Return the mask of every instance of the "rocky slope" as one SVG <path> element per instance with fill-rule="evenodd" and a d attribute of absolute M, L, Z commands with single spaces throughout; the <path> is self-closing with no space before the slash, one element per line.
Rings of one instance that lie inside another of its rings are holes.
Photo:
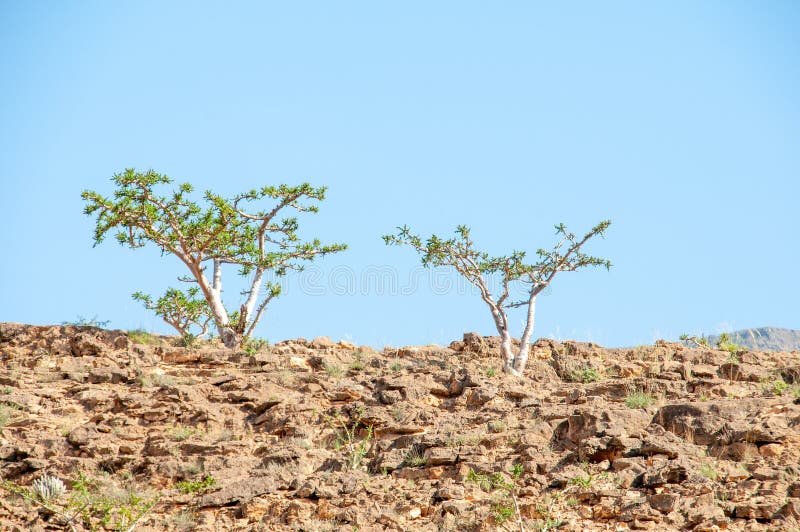
<path fill-rule="evenodd" d="M 729 333 L 730 340 L 734 343 L 752 350 L 761 351 L 785 351 L 800 350 L 800 330 L 770 327 L 741 330 Z M 710 344 L 715 345 L 719 337 L 714 335 L 708 337 Z"/>
<path fill-rule="evenodd" d="M 524 378 L 507 377 L 497 370 L 497 340 L 470 334 L 446 348 L 431 346 L 376 350 L 324 339 L 291 341 L 234 354 L 209 344 L 193 348 L 173 347 L 174 339 L 143 336 L 88 327 L 48 327 L 0 323 L 0 530 L 118 529 L 155 530 L 371 531 L 594 530 L 798 530 L 800 503 L 800 353 L 738 353 L 692 349 L 673 342 L 616 351 L 591 344 L 539 340 Z M 67 491 L 48 494 L 34 486 L 50 476 L 63 480 Z"/>

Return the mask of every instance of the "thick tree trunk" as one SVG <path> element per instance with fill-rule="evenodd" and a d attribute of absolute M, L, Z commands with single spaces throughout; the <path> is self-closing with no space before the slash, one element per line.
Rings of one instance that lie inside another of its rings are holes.
<path fill-rule="evenodd" d="M 230 325 L 230 320 L 221 298 L 221 261 L 214 260 L 213 285 L 210 284 L 199 265 L 190 268 L 208 303 L 221 340 L 227 348 L 236 349 L 240 346 L 241 340 L 241 335 L 237 335 L 233 328 Z"/>

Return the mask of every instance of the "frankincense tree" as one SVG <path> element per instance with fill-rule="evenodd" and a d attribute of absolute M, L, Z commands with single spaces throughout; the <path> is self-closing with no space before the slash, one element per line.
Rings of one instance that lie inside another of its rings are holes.
<path fill-rule="evenodd" d="M 265 280 L 265 275 L 271 272 L 277 276 L 303 269 L 303 263 L 316 257 L 345 250 L 346 244 L 323 245 L 319 240 L 303 241 L 298 235 L 298 220 L 295 216 L 277 218 L 287 211 L 317 213 L 317 202 L 324 200 L 326 187 L 316 188 L 307 183 L 296 186 L 266 186 L 226 198 L 206 190 L 201 204 L 189 198 L 193 186 L 185 182 L 163 196 L 155 190 L 173 182 L 168 176 L 150 170 L 143 172 L 127 169 L 111 178 L 117 188 L 110 198 L 93 191 L 84 191 L 85 214 L 95 217 L 94 241 L 96 246 L 112 231 L 120 245 L 137 248 L 152 242 L 165 254 L 173 254 L 188 268 L 190 275 L 183 279 L 196 284 L 185 293 L 172 287 L 155 303 L 150 296 L 137 292 L 134 296 L 184 335 L 192 324 L 204 328 L 203 315 L 211 317 L 226 347 L 235 348 L 251 335 L 267 304 L 280 293 L 280 285 Z M 248 278 L 249 289 L 244 291 L 245 300 L 238 309 L 228 311 L 222 300 L 222 274 L 224 265 L 238 265 L 238 274 Z M 267 203 L 266 208 L 258 208 L 261 202 Z"/>
<path fill-rule="evenodd" d="M 569 232 L 563 224 L 556 225 L 555 229 L 560 239 L 550 251 L 537 249 L 538 260 L 532 264 L 525 263 L 526 253 L 522 251 L 513 251 L 510 255 L 493 257 L 487 253 L 474 248 L 469 228 L 462 225 L 457 227 L 455 236 L 449 239 L 442 239 L 435 235 L 425 240 L 412 233 L 407 226 L 399 227 L 396 234 L 382 236 L 387 245 L 408 245 L 420 253 L 423 266 L 451 266 L 469 282 L 478 288 L 482 299 L 489 307 L 497 330 L 501 338 L 501 354 L 505 372 L 521 376 L 527 363 L 534 325 L 536 298 L 548 286 L 559 272 L 577 270 L 584 267 L 593 266 L 611 267 L 610 261 L 583 253 L 581 249 L 592 237 L 604 235 L 611 222 L 603 220 L 581 238 Z M 514 353 L 506 309 L 527 306 L 527 317 L 520 341 L 520 349 Z M 510 285 L 513 281 L 526 284 L 527 297 L 520 301 L 510 301 Z M 500 281 L 500 296 L 493 295 L 489 289 L 491 276 L 498 276 Z"/>

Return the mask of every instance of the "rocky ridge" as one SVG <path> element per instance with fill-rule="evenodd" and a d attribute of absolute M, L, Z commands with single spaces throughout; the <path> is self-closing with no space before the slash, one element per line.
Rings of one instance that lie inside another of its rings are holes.
<path fill-rule="evenodd" d="M 800 353 L 767 353 L 693 349 L 677 343 L 660 342 L 631 349 L 606 349 L 594 344 L 538 340 L 523 378 L 513 378 L 498 371 L 497 339 L 471 334 L 450 345 L 375 350 L 325 338 L 292 340 L 233 353 L 208 342 L 193 348 L 174 347 L 175 340 L 88 327 L 2 324 L 0 331 L 0 530 L 116 529 L 157 530 L 371 531 L 596 530 L 796 530 L 800 515 Z M 47 509 L 30 496 L 33 483 L 46 475 L 63 479 L 68 488 L 59 501 L 79 501 L 74 514 Z"/>

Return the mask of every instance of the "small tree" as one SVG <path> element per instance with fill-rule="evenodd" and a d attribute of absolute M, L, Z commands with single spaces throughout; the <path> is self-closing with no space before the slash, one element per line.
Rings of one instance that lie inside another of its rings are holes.
<path fill-rule="evenodd" d="M 228 199 L 209 191 L 205 192 L 203 205 L 189 199 L 193 187 L 186 182 L 167 195 L 158 195 L 154 190 L 157 186 L 170 184 L 172 179 L 151 170 L 143 173 L 127 169 L 111 178 L 117 187 L 112 198 L 107 198 L 93 191 L 84 191 L 81 196 L 87 204 L 84 213 L 96 217 L 94 240 L 97 246 L 111 230 L 120 244 L 134 249 L 153 242 L 165 254 L 174 254 L 188 269 L 191 275 L 184 279 L 197 284 L 186 293 L 173 288 L 154 303 L 150 296 L 137 292 L 134 296 L 184 335 L 192 324 L 203 327 L 202 316 L 206 313 L 211 316 L 225 345 L 233 349 L 251 335 L 266 306 L 280 292 L 279 285 L 263 281 L 267 271 L 281 276 L 292 270 L 302 270 L 304 261 L 346 249 L 344 244 L 322 245 L 319 240 L 304 242 L 297 236 L 298 222 L 296 217 L 276 218 L 286 209 L 302 212 L 318 212 L 315 203 L 324 200 L 326 187 L 315 188 L 307 183 L 297 186 L 269 186 L 251 190 Z M 245 302 L 234 313 L 227 310 L 222 299 L 222 269 L 225 264 L 237 265 L 239 275 L 250 276 Z M 268 208 L 261 210 L 248 209 L 261 200 L 272 200 Z M 211 266 L 211 279 L 206 273 Z M 261 290 L 266 285 L 264 298 Z"/>
<path fill-rule="evenodd" d="M 564 271 L 574 271 L 585 266 L 602 266 L 610 269 L 610 261 L 582 253 L 581 249 L 588 240 L 597 235 L 603 236 L 611 221 L 603 221 L 579 239 L 562 224 L 556 225 L 556 232 L 561 238 L 551 251 L 537 250 L 538 261 L 532 264 L 525 264 L 525 252 L 515 251 L 506 256 L 490 257 L 487 253 L 476 250 L 470 237 L 470 230 L 465 226 L 457 226 L 455 237 L 445 240 L 433 235 L 425 241 L 411 232 L 407 226 L 399 227 L 396 234 L 383 236 L 386 245 L 409 245 L 420 253 L 423 266 L 451 266 L 468 281 L 479 289 L 482 299 L 489 307 L 496 327 L 501 339 L 501 356 L 504 362 L 504 371 L 516 375 L 521 375 L 527 363 L 534 324 L 536 297 L 550 284 L 557 273 Z M 506 309 L 527 306 L 527 320 L 521 337 L 519 352 L 513 352 Z M 527 298 L 516 302 L 509 301 L 511 282 L 520 282 L 528 285 Z M 489 288 L 489 278 L 494 275 L 500 276 L 501 292 L 499 297 L 493 296 Z"/>

